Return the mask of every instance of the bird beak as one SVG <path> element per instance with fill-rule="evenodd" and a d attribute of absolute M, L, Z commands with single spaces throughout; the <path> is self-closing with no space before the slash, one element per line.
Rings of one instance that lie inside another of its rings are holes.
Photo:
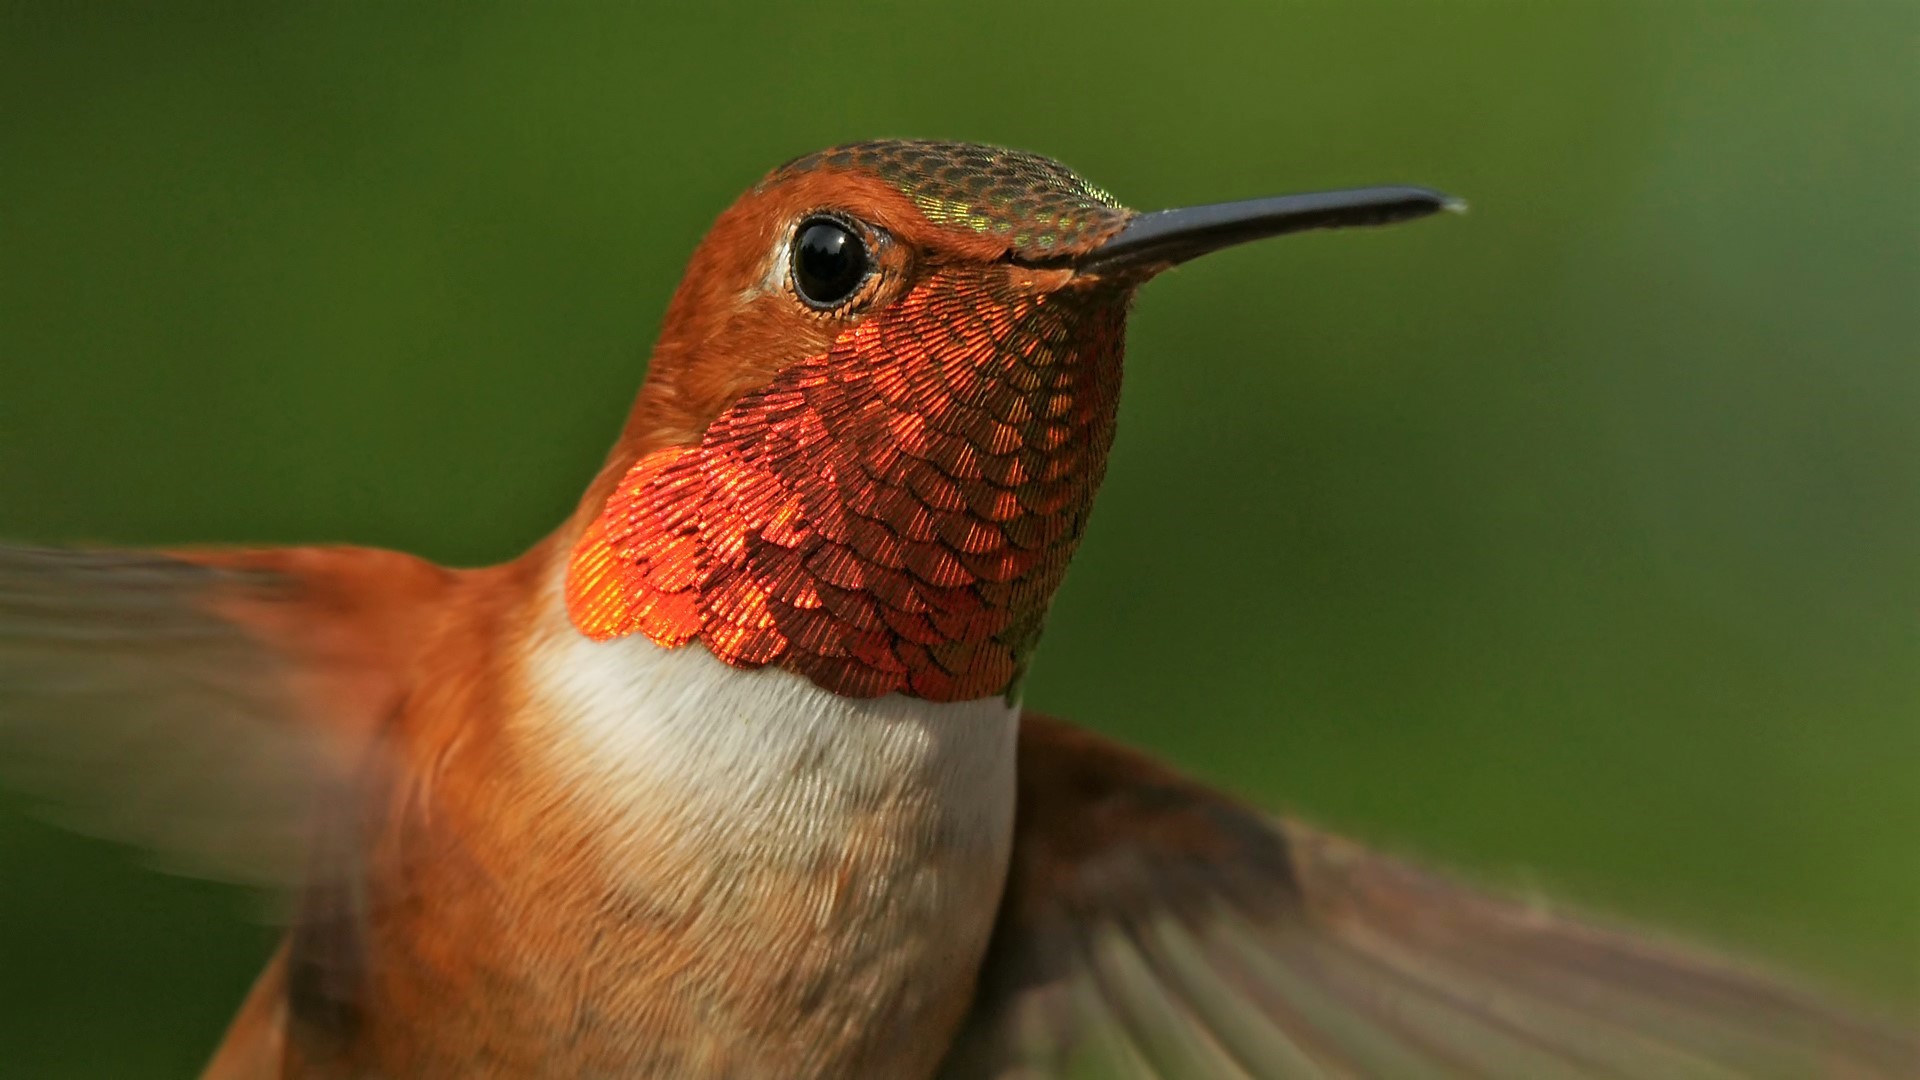
<path fill-rule="evenodd" d="M 1314 229 L 1383 225 L 1418 219 L 1442 210 L 1464 212 L 1465 202 L 1434 190 L 1409 186 L 1384 186 L 1307 194 L 1288 195 L 1142 213 L 1132 218 L 1119 233 L 1075 261 L 1076 270 L 1098 275 L 1151 274 L 1212 251 L 1253 240 Z"/>

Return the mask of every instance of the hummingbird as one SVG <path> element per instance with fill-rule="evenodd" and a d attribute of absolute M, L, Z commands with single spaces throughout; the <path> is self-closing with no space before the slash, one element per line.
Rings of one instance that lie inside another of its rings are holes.
<path fill-rule="evenodd" d="M 1137 289 L 1160 272 L 1226 246 L 1303 230 L 1402 223 L 1460 205 L 1429 189 L 1394 185 L 1136 213 L 1053 159 L 958 142 L 887 140 L 836 146 L 775 168 L 718 217 L 674 293 L 630 418 L 570 517 L 515 561 L 453 570 L 398 552 L 343 546 L 174 550 L 0 547 L 0 736 L 15 783 L 67 804 L 84 827 L 147 847 L 179 869 L 264 884 L 283 899 L 287 929 L 207 1066 L 206 1077 L 1234 1077 L 1913 1076 L 1920 1063 L 1912 1033 L 1717 956 L 1483 890 L 1236 799 L 1091 731 L 1023 709 L 1021 688 L 1055 594 L 1086 528 L 1114 434 L 1127 315 Z"/>

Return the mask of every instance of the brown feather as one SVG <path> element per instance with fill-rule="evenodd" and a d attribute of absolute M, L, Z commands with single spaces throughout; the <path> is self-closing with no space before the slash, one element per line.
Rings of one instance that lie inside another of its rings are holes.
<path fill-rule="evenodd" d="M 354 782 L 373 732 L 388 715 L 405 680 L 417 617 L 445 585 L 446 573 L 407 556 L 350 547 L 157 553 L 0 547 L 0 755 L 14 784 L 46 801 L 52 814 L 88 832 L 146 847 L 164 864 L 206 876 L 284 889 L 299 885 L 310 873 L 305 844 L 322 790 Z"/>
<path fill-rule="evenodd" d="M 1136 1075 L 1157 1076 L 1789 1077 L 1905 1077 L 1920 1073 L 1920 1043 L 1912 1033 L 1864 1020 L 1763 975 L 1703 954 L 1553 915 L 1458 884 L 1298 823 L 1275 821 L 1121 746 L 1032 713 L 1022 725 L 1014 863 L 972 1013 L 944 1068 L 946 1078 Z"/>

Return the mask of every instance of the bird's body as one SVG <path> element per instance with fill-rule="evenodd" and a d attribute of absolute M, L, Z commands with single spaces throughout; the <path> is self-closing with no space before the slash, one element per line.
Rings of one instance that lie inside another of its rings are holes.
<path fill-rule="evenodd" d="M 457 572 L 385 551 L 327 548 L 127 554 L 0 549 L 0 731 L 69 739 L 105 770 L 108 726 L 229 757 L 229 768 L 185 777 L 197 813 L 123 821 L 119 832 L 213 869 L 271 880 L 293 896 L 291 928 L 208 1069 L 214 1077 L 1021 1077 L 1130 1071 L 1171 1076 L 1898 1075 L 1912 1042 L 1728 966 L 1482 896 L 1237 803 L 1101 739 L 1020 709 L 1019 685 L 1096 493 L 1113 433 L 1126 307 L 1157 270 L 1229 242 L 1302 228 L 1401 221 L 1444 205 L 1420 189 L 1381 189 L 1137 215 L 1046 158 L 961 144 L 890 142 L 835 148 L 777 169 L 722 216 L 688 267 L 628 426 L 570 520 L 512 564 Z M 151 743 L 118 761 L 142 782 L 157 782 Z"/>
<path fill-rule="evenodd" d="M 362 864 L 323 872 L 364 881 L 367 902 L 339 904 L 353 916 L 311 922 L 256 993 L 278 997 L 310 983 L 291 1056 L 317 1075 L 470 1075 L 480 1061 L 503 1075 L 912 1075 L 930 1071 L 964 1011 L 997 905 L 1011 843 L 1016 709 L 998 698 L 955 703 L 836 696 L 784 671 L 745 677 L 701 649 L 662 649 L 642 638 L 595 644 L 569 627 L 557 574 L 522 607 L 489 605 L 499 570 L 451 576 L 437 602 L 453 617 L 427 632 L 416 661 L 425 692 L 410 694 L 386 725 L 382 751 L 403 763 L 383 775 L 408 778 L 401 791 L 376 793 L 373 828 L 340 846 L 366 852 Z M 232 1032 L 233 1051 L 284 1039 L 287 1011 L 267 1009 Z M 494 680 L 432 676 L 480 665 Z"/>

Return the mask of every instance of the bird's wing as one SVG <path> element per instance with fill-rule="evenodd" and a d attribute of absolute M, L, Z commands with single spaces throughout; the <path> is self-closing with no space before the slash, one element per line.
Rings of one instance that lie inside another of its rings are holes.
<path fill-rule="evenodd" d="M 337 796 L 368 768 L 369 742 L 402 693 L 412 617 L 445 583 L 447 572 L 404 555 L 359 548 L 308 548 L 164 553 L 0 547 L 0 778 L 39 802 L 63 825 L 146 848 L 168 869 L 269 887 L 314 887 L 311 851 L 320 805 Z"/>
<path fill-rule="evenodd" d="M 1020 733 L 1018 822 L 1007 894 L 970 1015 L 947 1061 L 943 1077 L 1500 1077 L 1920 1077 L 1920 1043 L 1909 1033 L 1859 1020 L 1758 975 L 1707 957 L 1553 916 L 1535 907 L 1498 899 L 1304 826 L 1267 817 L 1112 743 L 1046 718 L 1028 715 Z"/>

